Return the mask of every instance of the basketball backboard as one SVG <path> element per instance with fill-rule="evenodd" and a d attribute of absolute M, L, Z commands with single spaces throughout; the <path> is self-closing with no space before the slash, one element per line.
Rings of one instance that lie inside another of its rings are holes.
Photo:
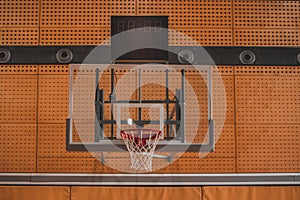
<path fill-rule="evenodd" d="M 112 151 L 122 151 L 126 148 L 120 139 L 120 131 L 124 129 L 133 128 L 148 128 L 160 130 L 163 132 L 161 139 L 157 146 L 160 151 L 173 151 L 177 152 L 192 151 L 197 151 L 208 152 L 213 150 L 215 141 L 215 130 L 213 114 L 214 97 L 221 95 L 213 95 L 213 80 L 218 80 L 214 66 L 165 65 L 156 64 L 138 65 L 133 64 L 129 65 L 120 64 L 100 65 L 86 65 L 70 65 L 69 108 L 69 118 L 67 121 L 67 149 L 70 151 Z"/>

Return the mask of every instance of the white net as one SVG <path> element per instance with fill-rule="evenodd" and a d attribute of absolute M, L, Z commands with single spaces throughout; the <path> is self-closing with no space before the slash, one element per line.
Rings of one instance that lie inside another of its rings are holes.
<path fill-rule="evenodd" d="M 131 167 L 135 170 L 153 171 L 152 170 L 152 160 L 155 149 L 156 146 L 159 140 L 161 133 L 162 132 L 158 130 L 146 129 L 127 129 L 129 130 L 125 130 L 121 131 L 121 136 L 130 154 L 131 160 Z"/>

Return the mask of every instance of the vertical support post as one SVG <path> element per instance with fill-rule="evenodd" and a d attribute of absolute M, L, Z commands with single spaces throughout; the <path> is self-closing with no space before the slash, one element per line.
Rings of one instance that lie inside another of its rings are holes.
<path fill-rule="evenodd" d="M 141 89 L 142 83 L 142 70 L 140 69 L 139 68 L 138 73 L 138 97 L 139 102 L 141 105 L 142 99 L 142 87 Z M 142 108 L 140 107 L 138 107 L 138 121 L 141 121 L 142 119 Z M 143 124 L 138 126 L 142 126 L 142 127 L 137 127 L 139 128 L 143 128 Z"/>
<path fill-rule="evenodd" d="M 115 94 L 114 80 L 115 74 L 114 68 L 112 68 L 111 71 L 111 92 L 110 96 L 111 108 L 111 120 L 114 121 L 114 104 L 116 99 Z M 112 123 L 111 126 L 111 137 L 109 138 L 113 139 L 114 137 L 114 123 Z"/>
<path fill-rule="evenodd" d="M 72 135 L 70 127 L 71 127 L 70 121 L 72 120 L 69 118 L 66 120 L 66 148 L 68 152 L 69 150 L 69 145 L 71 145 L 72 141 L 70 139 L 71 135 Z"/>
<path fill-rule="evenodd" d="M 104 91 L 102 88 L 100 91 L 100 122 L 101 120 L 100 127 L 100 140 L 103 140 L 104 138 L 104 121 L 103 123 L 104 117 Z"/>
<path fill-rule="evenodd" d="M 166 71 L 166 92 L 165 90 L 166 94 L 166 122 L 170 121 L 169 120 L 169 89 L 168 91 L 169 86 L 169 82 L 168 78 L 169 76 L 169 72 L 167 68 Z M 169 125 L 170 124 L 166 123 L 166 130 L 167 140 L 171 139 L 170 138 L 170 134 Z"/>
<path fill-rule="evenodd" d="M 185 71 L 183 68 L 181 71 L 181 100 L 180 105 L 181 111 L 180 115 L 181 113 L 181 121 L 180 126 L 181 138 L 181 142 L 183 143 L 187 142 L 185 140 Z"/>
<path fill-rule="evenodd" d="M 208 78 L 207 82 L 208 98 L 208 120 L 211 120 L 212 118 L 212 77 L 211 66 L 208 66 L 208 70 L 207 77 L 208 75 L 207 80 Z"/>
<path fill-rule="evenodd" d="M 181 118 L 180 120 L 181 114 L 180 115 L 181 111 L 180 105 L 181 99 L 181 94 L 180 89 L 176 89 L 175 91 L 176 95 L 176 102 L 175 106 L 176 106 L 176 122 L 177 122 L 178 121 L 182 122 L 181 121 Z M 176 123 L 176 137 L 177 141 L 181 136 L 180 133 L 181 135 L 180 128 L 180 124 L 178 124 Z"/>
<path fill-rule="evenodd" d="M 214 151 L 215 146 L 214 137 L 214 128 L 213 111 L 213 104 L 212 91 L 213 93 L 212 86 L 212 67 L 210 66 L 208 66 L 208 71 L 207 76 L 208 82 L 207 80 L 208 94 L 208 119 L 209 125 L 208 123 L 209 129 L 209 144 L 211 151 Z"/>
<path fill-rule="evenodd" d="M 72 66 L 70 66 L 70 70 L 69 87 L 69 114 L 68 118 L 69 118 L 67 122 L 69 123 L 67 124 L 69 124 L 67 128 L 69 128 L 68 131 L 68 136 L 69 144 L 71 144 L 73 140 L 73 135 L 72 137 L 73 129 L 72 125 L 73 123 L 72 117 L 73 113 L 73 76 L 74 70 Z M 81 70 L 78 70 L 78 76 L 80 71 Z"/>
<path fill-rule="evenodd" d="M 99 122 L 101 125 L 101 121 L 100 106 L 100 93 L 98 85 L 99 83 L 99 70 L 98 67 L 95 71 L 95 85 L 96 89 L 95 102 L 95 108 L 96 114 L 95 123 L 94 138 L 94 142 L 99 142 L 100 138 L 100 129 Z"/>

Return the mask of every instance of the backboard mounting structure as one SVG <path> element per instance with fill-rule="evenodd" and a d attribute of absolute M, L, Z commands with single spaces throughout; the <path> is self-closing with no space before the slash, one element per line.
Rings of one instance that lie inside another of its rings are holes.
<path fill-rule="evenodd" d="M 66 145 L 68 151 L 114 152 L 127 150 L 124 144 L 120 139 L 120 131 L 124 129 L 133 128 L 150 128 L 162 131 L 162 135 L 156 149 L 162 152 L 209 152 L 214 150 L 214 121 L 212 117 L 212 83 L 211 66 L 198 66 L 201 71 L 197 77 L 194 72 L 189 74 L 193 68 L 188 65 L 159 65 L 151 64 L 143 65 L 105 64 L 92 65 L 84 64 L 86 65 L 70 64 L 69 107 L 69 116 L 66 122 Z M 205 135 L 200 137 L 198 124 L 202 124 L 206 124 L 207 130 Z M 205 111 L 199 111 L 199 104 L 208 105 Z M 200 112 L 202 116 L 207 113 L 206 120 L 199 120 Z M 202 99 L 206 99 L 206 102 L 199 102 L 199 95 Z M 197 124 L 196 128 L 190 128 Z M 200 87 L 201 84 L 206 86 Z M 203 142 L 200 143 L 201 137 Z M 190 115 L 194 115 L 191 119 Z"/>

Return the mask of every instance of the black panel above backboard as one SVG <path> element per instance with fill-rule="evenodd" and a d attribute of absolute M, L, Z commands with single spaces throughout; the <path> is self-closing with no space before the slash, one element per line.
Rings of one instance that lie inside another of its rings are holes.
<path fill-rule="evenodd" d="M 168 16 L 112 16 L 111 19 L 111 53 L 113 61 L 118 60 L 142 60 L 159 60 L 168 61 Z"/>

